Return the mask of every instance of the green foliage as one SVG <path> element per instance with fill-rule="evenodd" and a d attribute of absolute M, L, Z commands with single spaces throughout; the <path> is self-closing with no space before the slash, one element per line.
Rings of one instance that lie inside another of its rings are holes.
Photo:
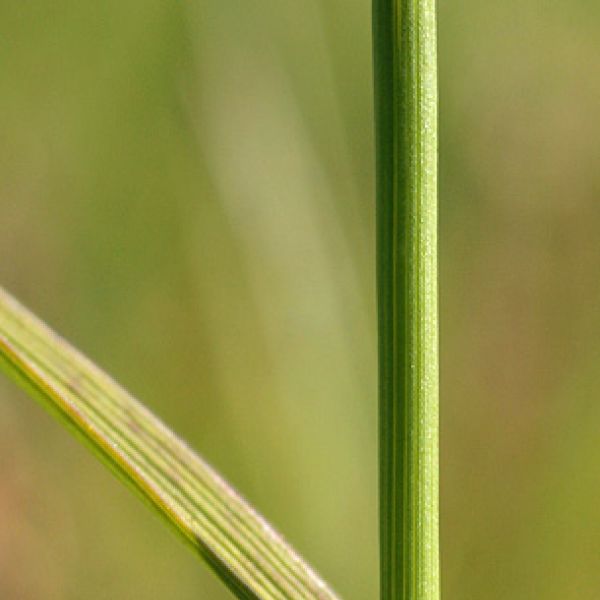
<path fill-rule="evenodd" d="M 436 600 L 439 596 L 438 489 L 438 334 L 437 311 L 437 112 L 436 13 L 434 0 L 375 0 L 373 6 L 377 150 L 377 264 L 379 323 L 381 595 L 382 600 Z"/>
<path fill-rule="evenodd" d="M 102 371 L 52 331 L 0 288 L 0 359 L 2 368 L 65 423 L 124 481 L 160 513 L 206 561 L 238 597 L 263 600 L 304 599 L 334 600 L 335 595 L 269 524 L 259 515 L 210 467 L 157 418 Z"/>
<path fill-rule="evenodd" d="M 435 4 L 433 0 L 373 0 L 377 141 L 377 268 L 378 274 L 380 389 L 381 583 L 382 600 L 437 600 L 439 594 L 438 534 L 437 279 L 436 263 L 437 191 L 437 94 L 435 38 Z M 335 599 L 335 595 L 284 540 L 230 486 L 153 415 L 99 369 L 0 289 L 0 362 L 4 370 L 54 413 L 146 502 L 150 504 L 211 567 L 239 597 L 257 599 Z M 259 196 L 272 189 L 275 169 L 269 169 L 264 180 L 257 176 Z M 266 128 L 259 126 L 245 137 L 260 145 Z M 252 146 L 243 146 L 237 164 L 246 164 L 248 157 L 256 154 Z M 279 184 L 287 191 L 289 174 L 305 170 L 284 170 Z M 293 114 L 291 105 L 283 103 L 281 115 Z M 230 106 L 224 113 L 226 124 L 235 112 Z M 127 240 L 132 232 L 127 225 L 120 230 Z M 323 180 L 315 176 L 312 189 L 319 189 Z M 122 215 L 114 214 L 114 224 L 122 223 Z M 223 182 L 237 173 L 225 171 Z M 221 101 L 206 103 L 219 109 Z M 277 220 L 273 229 L 281 234 Z M 245 124 L 256 120 L 244 117 Z M 147 202 L 137 193 L 138 202 Z"/>

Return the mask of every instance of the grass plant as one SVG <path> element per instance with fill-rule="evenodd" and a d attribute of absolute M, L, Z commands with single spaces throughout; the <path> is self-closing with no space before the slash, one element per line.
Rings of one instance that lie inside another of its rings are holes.
<path fill-rule="evenodd" d="M 155 416 L 107 375 L 0 288 L 0 367 L 64 423 L 110 468 L 144 500 L 157 510 L 184 540 L 196 550 L 239 598 L 264 600 L 307 599 L 335 600 L 336 596 L 320 578 L 266 521 L 223 479 Z"/>
<path fill-rule="evenodd" d="M 377 271 L 379 355 L 380 534 L 381 600 L 437 600 L 440 594 L 438 524 L 438 346 L 437 297 L 437 114 L 436 13 L 435 0 L 374 0 L 373 9 L 377 182 Z"/>
<path fill-rule="evenodd" d="M 373 0 L 376 149 L 377 219 L 377 271 L 379 358 L 380 518 L 381 600 L 440 600 L 438 525 L 438 333 L 437 310 L 437 97 L 435 0 Z M 287 542 L 233 488 L 155 416 L 111 378 L 0 288 L 0 367 L 63 422 L 190 545 L 196 550 L 239 598 L 263 600 L 334 600 L 337 596 Z"/>

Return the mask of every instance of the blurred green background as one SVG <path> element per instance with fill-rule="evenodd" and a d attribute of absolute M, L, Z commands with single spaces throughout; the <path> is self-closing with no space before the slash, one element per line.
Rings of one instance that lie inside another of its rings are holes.
<path fill-rule="evenodd" d="M 155 410 L 237 486 L 348 600 L 377 598 L 377 541 L 373 150 L 370 11 L 368 0 L 238 1 L 107 0 L 100 2 L 6 0 L 0 3 L 0 282 Z M 440 195 L 443 587 L 446 599 L 597 599 L 600 586 L 600 141 L 600 7 L 595 0 L 479 2 L 440 2 L 441 162 Z M 193 554 L 37 405 L 2 378 L 0 385 L 0 597 L 7 600 L 226 599 L 229 595 Z"/>

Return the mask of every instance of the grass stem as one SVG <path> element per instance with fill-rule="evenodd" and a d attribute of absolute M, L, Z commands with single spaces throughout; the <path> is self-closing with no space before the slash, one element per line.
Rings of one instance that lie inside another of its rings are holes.
<path fill-rule="evenodd" d="M 437 308 L 437 108 L 436 11 L 435 0 L 373 0 L 373 19 L 376 135 L 378 328 L 379 332 L 380 474 L 380 532 L 381 600 L 438 600 L 440 596 L 439 558 L 438 457 L 438 331 Z"/>

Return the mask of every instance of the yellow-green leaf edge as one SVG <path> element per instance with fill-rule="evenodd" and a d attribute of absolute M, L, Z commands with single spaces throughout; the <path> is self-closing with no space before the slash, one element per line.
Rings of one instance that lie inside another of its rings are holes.
<path fill-rule="evenodd" d="M 36 317 L 0 287 L 0 368 L 65 424 L 83 442 L 124 482 L 160 514 L 193 549 L 201 556 L 238 598 L 261 600 L 335 600 L 337 596 L 285 540 L 212 468 L 144 406 L 105 373 Z"/>

